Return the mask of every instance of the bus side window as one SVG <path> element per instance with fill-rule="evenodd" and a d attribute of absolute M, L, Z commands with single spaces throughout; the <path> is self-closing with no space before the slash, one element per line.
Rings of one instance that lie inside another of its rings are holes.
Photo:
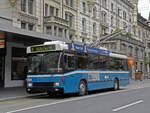
<path fill-rule="evenodd" d="M 68 68 L 75 68 L 75 61 L 74 56 L 68 56 Z"/>
<path fill-rule="evenodd" d="M 70 56 L 64 55 L 64 64 L 65 62 L 64 67 L 65 65 L 65 70 L 71 70 L 75 69 L 75 60 L 74 56 Z"/>

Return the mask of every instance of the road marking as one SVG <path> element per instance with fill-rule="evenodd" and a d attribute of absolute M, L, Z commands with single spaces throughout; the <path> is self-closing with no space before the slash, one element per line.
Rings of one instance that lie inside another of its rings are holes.
<path fill-rule="evenodd" d="M 141 88 L 136 88 L 124 90 L 109 92 L 108 92 L 101 94 L 102 93 L 98 94 L 90 95 L 81 97 L 73 98 L 74 99 L 69 99 L 61 101 L 56 101 L 58 102 L 51 103 L 40 105 L 35 106 L 31 107 L 23 108 L 25 109 L 20 109 L 8 112 L 5 113 L 14 113 L 28 110 L 42 107 L 50 106 L 63 103 L 68 102 L 74 101 L 77 100 L 75 101 L 89 98 L 95 97 L 108 95 L 113 94 L 119 93 L 126 92 L 134 90 L 146 88 L 150 88 L 150 87 L 143 87 Z"/>
<path fill-rule="evenodd" d="M 40 102 L 45 100 L 37 99 L 21 99 L 23 100 L 18 100 L 8 101 L 0 102 L 0 105 L 7 104 L 22 103 L 27 102 Z"/>
<path fill-rule="evenodd" d="M 116 112 L 129 107 L 133 106 L 137 104 L 143 103 L 144 101 L 143 100 L 139 100 L 139 101 L 134 102 L 130 104 L 122 106 L 118 108 L 111 110 L 115 112 Z"/>

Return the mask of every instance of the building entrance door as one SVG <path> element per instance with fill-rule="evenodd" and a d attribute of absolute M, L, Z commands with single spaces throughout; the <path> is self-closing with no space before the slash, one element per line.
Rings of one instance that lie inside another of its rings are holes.
<path fill-rule="evenodd" d="M 4 58 L 2 57 L 0 57 L 0 87 L 3 87 L 4 85 Z"/>

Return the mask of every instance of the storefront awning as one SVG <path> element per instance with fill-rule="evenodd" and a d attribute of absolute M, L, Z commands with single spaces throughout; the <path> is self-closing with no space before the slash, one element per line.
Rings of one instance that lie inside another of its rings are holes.
<path fill-rule="evenodd" d="M 23 35 L 32 37 L 46 40 L 57 40 L 66 41 L 64 39 L 56 37 L 41 33 L 33 31 L 30 31 L 18 28 L 10 26 L 5 26 L 7 25 L 0 24 L 0 31 L 2 31 L 12 33 Z"/>

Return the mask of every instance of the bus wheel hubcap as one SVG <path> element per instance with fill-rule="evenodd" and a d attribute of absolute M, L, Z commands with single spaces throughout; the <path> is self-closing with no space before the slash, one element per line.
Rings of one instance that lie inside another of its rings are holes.
<path fill-rule="evenodd" d="M 85 86 L 82 82 L 82 84 L 80 84 L 80 90 L 83 94 L 85 91 Z"/>
<path fill-rule="evenodd" d="M 118 85 L 116 80 L 115 83 L 115 89 L 118 89 Z"/>

